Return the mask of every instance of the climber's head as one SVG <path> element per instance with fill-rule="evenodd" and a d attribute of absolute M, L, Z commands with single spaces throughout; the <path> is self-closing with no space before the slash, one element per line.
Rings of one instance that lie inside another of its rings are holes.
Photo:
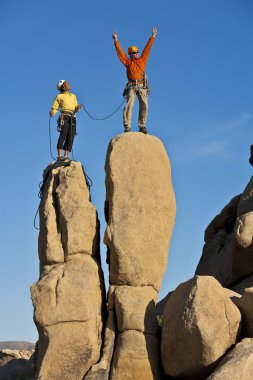
<path fill-rule="evenodd" d="M 138 58 L 138 48 L 135 46 L 130 46 L 128 49 L 128 53 L 131 59 L 132 58 Z"/>
<path fill-rule="evenodd" d="M 60 80 L 57 84 L 57 86 L 56 86 L 59 91 L 62 92 L 70 91 L 70 84 L 65 80 Z"/>

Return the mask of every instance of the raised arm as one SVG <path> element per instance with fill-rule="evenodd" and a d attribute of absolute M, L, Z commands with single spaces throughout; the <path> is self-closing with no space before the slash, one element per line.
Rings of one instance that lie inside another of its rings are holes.
<path fill-rule="evenodd" d="M 119 43 L 117 36 L 117 32 L 113 30 L 112 37 L 114 41 L 115 46 L 118 57 L 123 64 L 124 65 L 126 66 L 129 59 L 125 53 L 122 49 Z"/>
<path fill-rule="evenodd" d="M 151 48 L 153 44 L 157 34 L 157 29 L 158 28 L 154 27 L 152 29 L 152 34 L 147 43 L 144 49 L 143 50 L 141 57 L 144 61 L 146 63 L 148 59 L 150 51 Z"/>

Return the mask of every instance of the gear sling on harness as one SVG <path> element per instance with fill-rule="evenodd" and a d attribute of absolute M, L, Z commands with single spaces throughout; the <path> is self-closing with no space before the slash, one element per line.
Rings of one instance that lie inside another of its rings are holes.
<path fill-rule="evenodd" d="M 143 76 L 142 80 L 140 79 L 134 80 L 130 80 L 126 85 L 123 92 L 122 96 L 127 99 L 129 90 L 132 89 L 137 93 L 140 85 L 144 86 L 142 88 L 147 90 L 147 95 L 149 95 L 151 91 L 149 84 L 148 76 L 147 75 L 145 71 L 143 71 L 136 61 L 134 61 L 135 63 L 139 68 L 142 72 L 142 76 Z"/>

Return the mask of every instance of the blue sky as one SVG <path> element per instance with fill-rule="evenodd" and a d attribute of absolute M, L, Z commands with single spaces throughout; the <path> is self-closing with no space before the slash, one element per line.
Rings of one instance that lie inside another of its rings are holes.
<path fill-rule="evenodd" d="M 167 268 L 159 298 L 163 297 L 180 283 L 192 277 L 202 252 L 204 230 L 210 221 L 232 197 L 243 191 L 252 174 L 252 168 L 248 163 L 250 145 L 253 141 L 252 71 L 253 63 L 253 2 L 249 0 L 180 0 L 124 2 L 114 1 L 59 1 L 10 0 L 1 2 L 0 11 L 1 68 L 2 100 L 3 107 L 1 115 L 2 153 L 0 200 L 2 217 L 0 221 L 1 245 L 0 284 L 2 303 L 0 321 L 0 340 L 20 340 L 37 341 L 37 332 L 33 322 L 33 310 L 28 289 L 38 278 L 37 232 L 33 227 L 33 220 L 39 201 L 37 194 L 43 169 L 51 162 L 48 133 L 48 111 L 57 92 L 55 86 L 58 80 L 67 79 L 78 99 L 94 117 L 102 117 L 112 112 L 122 101 L 122 91 L 126 82 L 125 69 L 117 58 L 111 36 L 112 30 L 116 29 L 123 49 L 133 44 L 142 49 L 150 36 L 153 24 L 157 26 L 158 34 L 150 54 L 147 69 L 152 91 L 149 100 L 148 131 L 163 141 L 171 161 L 173 182 L 177 203 L 177 213 Z M 116 135 L 122 132 L 122 109 L 115 116 L 103 122 L 93 121 L 82 110 L 78 117 L 78 136 L 74 146 L 75 159 L 81 161 L 94 183 L 91 192 L 93 204 L 98 208 L 102 238 L 105 227 L 103 208 L 105 196 L 104 163 L 108 143 Z M 57 139 L 55 117 L 52 122 L 52 142 L 55 147 Z M 101 241 L 101 254 L 106 279 L 108 274 L 105 262 L 105 248 Z M 137 104 L 133 116 L 133 129 L 137 129 Z"/>

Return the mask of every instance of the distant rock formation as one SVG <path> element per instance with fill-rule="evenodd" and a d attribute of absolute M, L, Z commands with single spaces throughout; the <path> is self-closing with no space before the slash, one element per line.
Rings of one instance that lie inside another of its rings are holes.
<path fill-rule="evenodd" d="M 252 239 L 253 233 L 253 176 L 242 194 L 234 197 L 212 221 L 207 228 L 205 232 L 205 245 L 203 249 L 203 254 L 196 270 L 196 275 L 213 275 L 223 286 L 230 287 L 238 283 L 246 277 L 253 274 L 253 243 Z"/>
<path fill-rule="evenodd" d="M 29 360 L 33 353 L 32 351 L 26 350 L 17 350 L 5 349 L 0 351 L 0 364 L 1 366 L 5 364 L 9 361 L 13 359 L 24 359 Z"/>
<path fill-rule="evenodd" d="M 25 350 L 9 349 L 5 349 L 0 351 L 0 380 L 28 380 L 33 378 L 34 372 L 34 356 L 32 351 Z"/>
<path fill-rule="evenodd" d="M 0 342 L 0 350 L 8 349 L 13 350 L 18 350 L 22 351 L 25 350 L 30 351 L 34 350 L 35 346 L 35 344 L 30 342 L 22 341 L 4 341 Z"/>
<path fill-rule="evenodd" d="M 105 333 L 105 341 L 109 349 L 104 352 L 100 363 L 92 369 L 87 379 L 103 379 L 120 380 L 127 378 L 134 380 L 142 380 L 161 379 L 160 351 L 157 336 L 157 323 L 155 315 L 155 305 L 157 301 L 157 296 L 166 267 L 171 236 L 174 224 L 176 205 L 171 179 L 170 163 L 163 145 L 159 139 L 153 136 L 140 133 L 127 133 L 115 137 L 109 144 L 105 166 L 106 174 L 106 203 L 105 207 L 107 224 L 104 241 L 108 248 L 108 259 L 110 271 L 110 287 L 108 297 L 108 310 L 109 316 L 108 323 Z"/>
<path fill-rule="evenodd" d="M 162 358 L 164 370 L 168 375 L 187 380 L 206 380 L 207 376 L 211 380 L 248 380 L 253 378 L 253 258 L 253 176 L 243 193 L 233 198 L 212 221 L 206 229 L 205 234 L 205 245 L 203 249 L 203 253 L 195 273 L 196 277 L 178 286 L 176 290 L 168 295 L 163 314 L 162 341 Z"/>
<path fill-rule="evenodd" d="M 72 161 L 67 163 L 58 162 L 47 167 L 44 173 L 43 193 L 40 208 L 40 225 L 39 242 L 40 280 L 32 286 L 31 292 L 34 309 L 34 320 L 39 333 L 39 339 L 36 351 L 36 379 L 65 380 L 81 380 L 85 375 L 91 366 L 99 360 L 102 341 L 104 288 L 103 273 L 100 266 L 99 239 L 99 223 L 96 210 L 90 201 L 90 196 L 86 183 L 83 169 L 80 163 Z"/>

